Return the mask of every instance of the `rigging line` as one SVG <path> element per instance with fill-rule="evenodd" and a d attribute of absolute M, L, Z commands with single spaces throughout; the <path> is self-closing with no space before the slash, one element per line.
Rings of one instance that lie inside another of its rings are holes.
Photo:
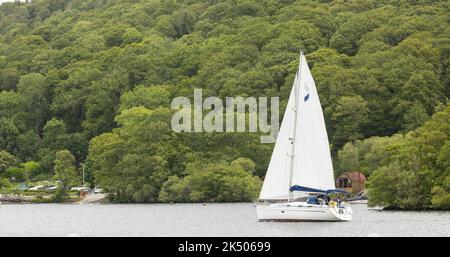
<path fill-rule="evenodd" d="M 303 51 L 300 52 L 300 57 L 298 71 L 296 75 L 296 81 L 294 82 L 295 104 L 295 105 L 294 128 L 292 140 L 291 144 L 292 144 L 291 150 L 292 154 L 290 165 L 289 187 L 289 201 L 291 201 L 293 196 L 293 192 L 290 191 L 290 189 L 292 186 L 293 174 L 293 170 L 295 154 L 295 147 L 296 137 L 297 125 L 299 109 L 298 107 L 299 103 L 299 95 L 302 76 L 301 77 L 302 67 L 302 63 Z"/>

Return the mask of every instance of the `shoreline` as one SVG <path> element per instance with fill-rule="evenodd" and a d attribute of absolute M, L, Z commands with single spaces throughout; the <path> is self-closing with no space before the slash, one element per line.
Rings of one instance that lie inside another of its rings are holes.
<path fill-rule="evenodd" d="M 223 205 L 236 204 L 250 204 L 253 202 L 234 202 L 212 203 L 194 203 L 190 202 L 176 203 L 115 203 L 111 201 L 107 200 L 98 201 L 92 202 L 85 202 L 81 201 L 67 201 L 58 203 L 54 202 L 31 202 L 27 201 L 19 202 L 0 202 L 0 206 L 3 205 L 41 205 L 45 204 L 64 205 L 115 205 L 119 206 L 132 205 L 167 205 L 171 206 L 180 205 L 190 205 L 188 204 L 205 206 L 210 205 L 218 205 L 225 204 Z M 366 204 L 350 204 L 359 206 L 363 205 L 367 207 L 368 210 L 372 211 L 387 212 L 387 213 L 392 212 L 445 212 L 450 212 L 450 210 L 440 209 L 431 209 L 433 208 L 425 209 L 392 209 L 384 207 L 371 207 Z"/>
<path fill-rule="evenodd" d="M 25 204 L 77 204 L 88 203 L 109 202 L 106 194 L 90 194 L 83 197 L 70 197 L 62 202 L 56 202 L 52 200 L 53 195 L 37 196 L 31 196 L 15 195 L 11 197 L 4 197 L 4 199 L 0 199 L 0 205 L 14 204 L 18 205 Z"/>

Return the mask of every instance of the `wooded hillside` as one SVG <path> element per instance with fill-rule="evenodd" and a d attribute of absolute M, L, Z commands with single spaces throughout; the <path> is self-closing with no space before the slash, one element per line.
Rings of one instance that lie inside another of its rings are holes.
<path fill-rule="evenodd" d="M 0 6 L 0 147 L 1 153 L 0 176 L 23 178 L 23 164 L 32 161 L 39 164 L 29 175 L 36 181 L 53 178 L 56 152 L 67 149 L 74 156 L 77 169 L 85 162 L 90 181 L 113 193 L 114 200 L 121 202 L 194 201 L 247 201 L 258 196 L 260 180 L 266 170 L 273 145 L 260 144 L 258 133 L 173 133 L 170 128 L 170 101 L 177 96 L 192 96 L 194 88 L 202 88 L 205 96 L 280 96 L 281 108 L 285 107 L 297 66 L 299 50 L 304 49 L 311 67 L 322 102 L 336 170 L 340 172 L 359 167 L 343 165 L 338 153 L 346 143 L 375 136 L 382 137 L 412 131 L 423 125 L 434 113 L 444 110 L 450 96 L 449 74 L 450 35 L 448 2 L 427 0 L 354 0 L 350 1 L 312 0 L 223 0 L 37 0 L 30 3 L 5 3 Z M 382 164 L 374 163 L 369 173 L 379 168 Z M 432 166 L 442 174 L 442 166 Z M 449 141 L 448 135 L 441 140 Z"/>

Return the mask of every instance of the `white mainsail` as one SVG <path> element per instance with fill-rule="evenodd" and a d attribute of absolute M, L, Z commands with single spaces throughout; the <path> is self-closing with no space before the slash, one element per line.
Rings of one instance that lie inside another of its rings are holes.
<path fill-rule="evenodd" d="M 269 166 L 266 175 L 265 180 L 260 195 L 260 199 L 268 200 L 273 199 L 289 199 L 289 188 L 294 185 L 325 190 L 335 188 L 332 162 L 331 158 L 327 133 L 322 109 L 316 87 L 305 57 L 302 52 L 298 70 L 291 92 Z"/>

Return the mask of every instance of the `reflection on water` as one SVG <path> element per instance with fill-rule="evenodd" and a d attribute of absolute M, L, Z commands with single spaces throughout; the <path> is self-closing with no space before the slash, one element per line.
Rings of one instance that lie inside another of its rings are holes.
<path fill-rule="evenodd" d="M 256 211 L 253 204 L 213 204 L 135 205 L 83 205 L 32 204 L 28 205 L 0 205 L 0 236 L 69 236 L 73 237 L 84 236 L 232 236 L 450 236 L 450 212 L 397 212 L 374 210 L 370 210 L 364 205 L 352 205 L 354 212 L 354 220 L 350 222 L 341 222 L 337 223 L 327 222 L 314 223 L 310 222 L 291 222 L 287 223 L 269 222 L 258 222 L 256 218 Z"/>

